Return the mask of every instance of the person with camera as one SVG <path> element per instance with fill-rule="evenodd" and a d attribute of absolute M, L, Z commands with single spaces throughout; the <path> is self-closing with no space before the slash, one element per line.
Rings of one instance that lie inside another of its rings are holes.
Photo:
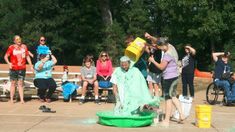
<path fill-rule="evenodd" d="M 217 86 L 220 87 L 224 88 L 226 98 L 227 97 L 231 97 L 231 95 L 235 96 L 235 83 L 234 83 L 229 79 L 234 80 L 235 78 L 232 74 L 232 68 L 229 62 L 230 52 L 215 52 L 211 54 L 215 63 L 214 77 L 214 81 Z"/>
<path fill-rule="evenodd" d="M 55 91 L 57 86 L 55 81 L 52 77 L 52 71 L 53 67 L 57 62 L 57 60 L 54 55 L 50 54 L 40 54 L 39 56 L 39 60 L 35 65 L 34 70 L 35 68 L 35 77 L 34 84 L 38 89 L 38 95 L 40 99 L 41 102 L 45 102 L 45 101 L 49 103 L 51 102 L 51 97 L 54 92 Z M 49 91 L 46 93 L 47 89 Z M 51 57 L 51 61 L 50 59 Z"/>

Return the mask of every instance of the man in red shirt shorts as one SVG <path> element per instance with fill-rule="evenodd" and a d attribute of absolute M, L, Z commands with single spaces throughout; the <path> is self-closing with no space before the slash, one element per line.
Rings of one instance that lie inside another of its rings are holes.
<path fill-rule="evenodd" d="M 33 69 L 27 46 L 21 42 L 21 37 L 17 35 L 15 35 L 13 41 L 14 39 L 14 44 L 10 45 L 4 57 L 4 58 L 6 62 L 9 66 L 10 71 L 9 72 L 10 79 L 11 83 L 10 94 L 10 99 L 11 103 L 14 103 L 13 98 L 14 98 L 16 83 L 17 83 L 19 93 L 20 97 L 20 100 L 22 104 L 24 103 L 23 86 L 23 82 L 25 78 L 26 70 L 26 59 L 30 65 L 32 71 L 32 69 Z M 10 56 L 10 60 L 9 62 L 9 58 Z"/>

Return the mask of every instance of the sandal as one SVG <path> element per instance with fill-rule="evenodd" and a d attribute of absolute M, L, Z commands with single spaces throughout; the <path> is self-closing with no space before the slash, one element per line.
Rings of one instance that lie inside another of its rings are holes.
<path fill-rule="evenodd" d="M 42 112 L 47 113 L 56 113 L 56 111 L 52 111 L 51 108 L 49 108 L 44 105 L 43 105 L 39 107 L 39 110 L 42 110 Z"/>
<path fill-rule="evenodd" d="M 179 119 L 178 124 L 184 124 L 184 122 L 187 118 L 186 117 L 182 119 Z"/>
<path fill-rule="evenodd" d="M 39 110 L 42 110 L 46 108 L 46 106 L 45 105 L 41 105 L 39 108 Z"/>
<path fill-rule="evenodd" d="M 52 111 L 50 108 L 46 108 L 42 110 L 42 112 L 47 113 L 56 113 L 56 111 Z"/>

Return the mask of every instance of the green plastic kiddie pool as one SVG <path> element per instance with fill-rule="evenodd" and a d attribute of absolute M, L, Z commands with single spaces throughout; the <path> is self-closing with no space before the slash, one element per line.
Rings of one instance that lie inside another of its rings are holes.
<path fill-rule="evenodd" d="M 103 125 L 119 127 L 139 127 L 148 126 L 152 124 L 153 122 L 153 118 L 155 117 L 155 113 L 151 112 L 143 112 L 139 115 L 127 116 L 119 116 L 112 114 L 114 113 L 109 111 L 107 112 L 97 112 L 96 114 L 99 118 L 98 123 Z"/>

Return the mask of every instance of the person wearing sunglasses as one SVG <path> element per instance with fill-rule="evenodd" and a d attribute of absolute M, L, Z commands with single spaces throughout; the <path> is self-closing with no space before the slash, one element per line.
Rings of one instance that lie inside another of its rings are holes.
<path fill-rule="evenodd" d="M 111 75 L 113 71 L 112 63 L 107 52 L 103 51 L 102 51 L 99 56 L 99 58 L 96 63 L 96 65 L 97 77 L 98 81 L 109 81 L 111 77 Z"/>
<path fill-rule="evenodd" d="M 33 63 L 36 64 L 40 59 L 40 54 L 51 54 L 50 48 L 46 45 L 46 38 L 44 36 L 40 36 L 38 43 L 38 45 L 33 47 L 31 50 L 30 55 L 33 59 Z"/>
<path fill-rule="evenodd" d="M 23 105 L 24 101 L 23 87 L 26 71 L 26 59 L 29 64 L 31 68 L 32 71 L 33 69 L 31 59 L 30 60 L 28 49 L 26 45 L 22 43 L 21 38 L 19 35 L 15 35 L 13 41 L 14 39 L 14 44 L 10 45 L 4 57 L 4 58 L 6 62 L 9 66 L 10 71 L 9 72 L 10 79 L 11 83 L 10 94 L 10 99 L 11 103 L 14 103 L 13 97 L 14 99 L 15 89 L 17 85 L 19 93 L 20 97 L 20 100 Z M 9 59 L 10 56 L 10 61 Z"/>
<path fill-rule="evenodd" d="M 99 87 L 102 88 L 108 88 L 112 87 L 112 85 L 110 81 L 111 77 L 111 75 L 113 71 L 112 63 L 107 52 L 103 51 L 99 54 L 99 57 L 96 63 L 97 79 L 99 83 Z M 107 101 L 110 102 L 115 102 L 114 98 L 113 93 L 112 91 L 108 90 L 108 96 Z M 102 93 L 102 90 L 101 91 Z"/>

